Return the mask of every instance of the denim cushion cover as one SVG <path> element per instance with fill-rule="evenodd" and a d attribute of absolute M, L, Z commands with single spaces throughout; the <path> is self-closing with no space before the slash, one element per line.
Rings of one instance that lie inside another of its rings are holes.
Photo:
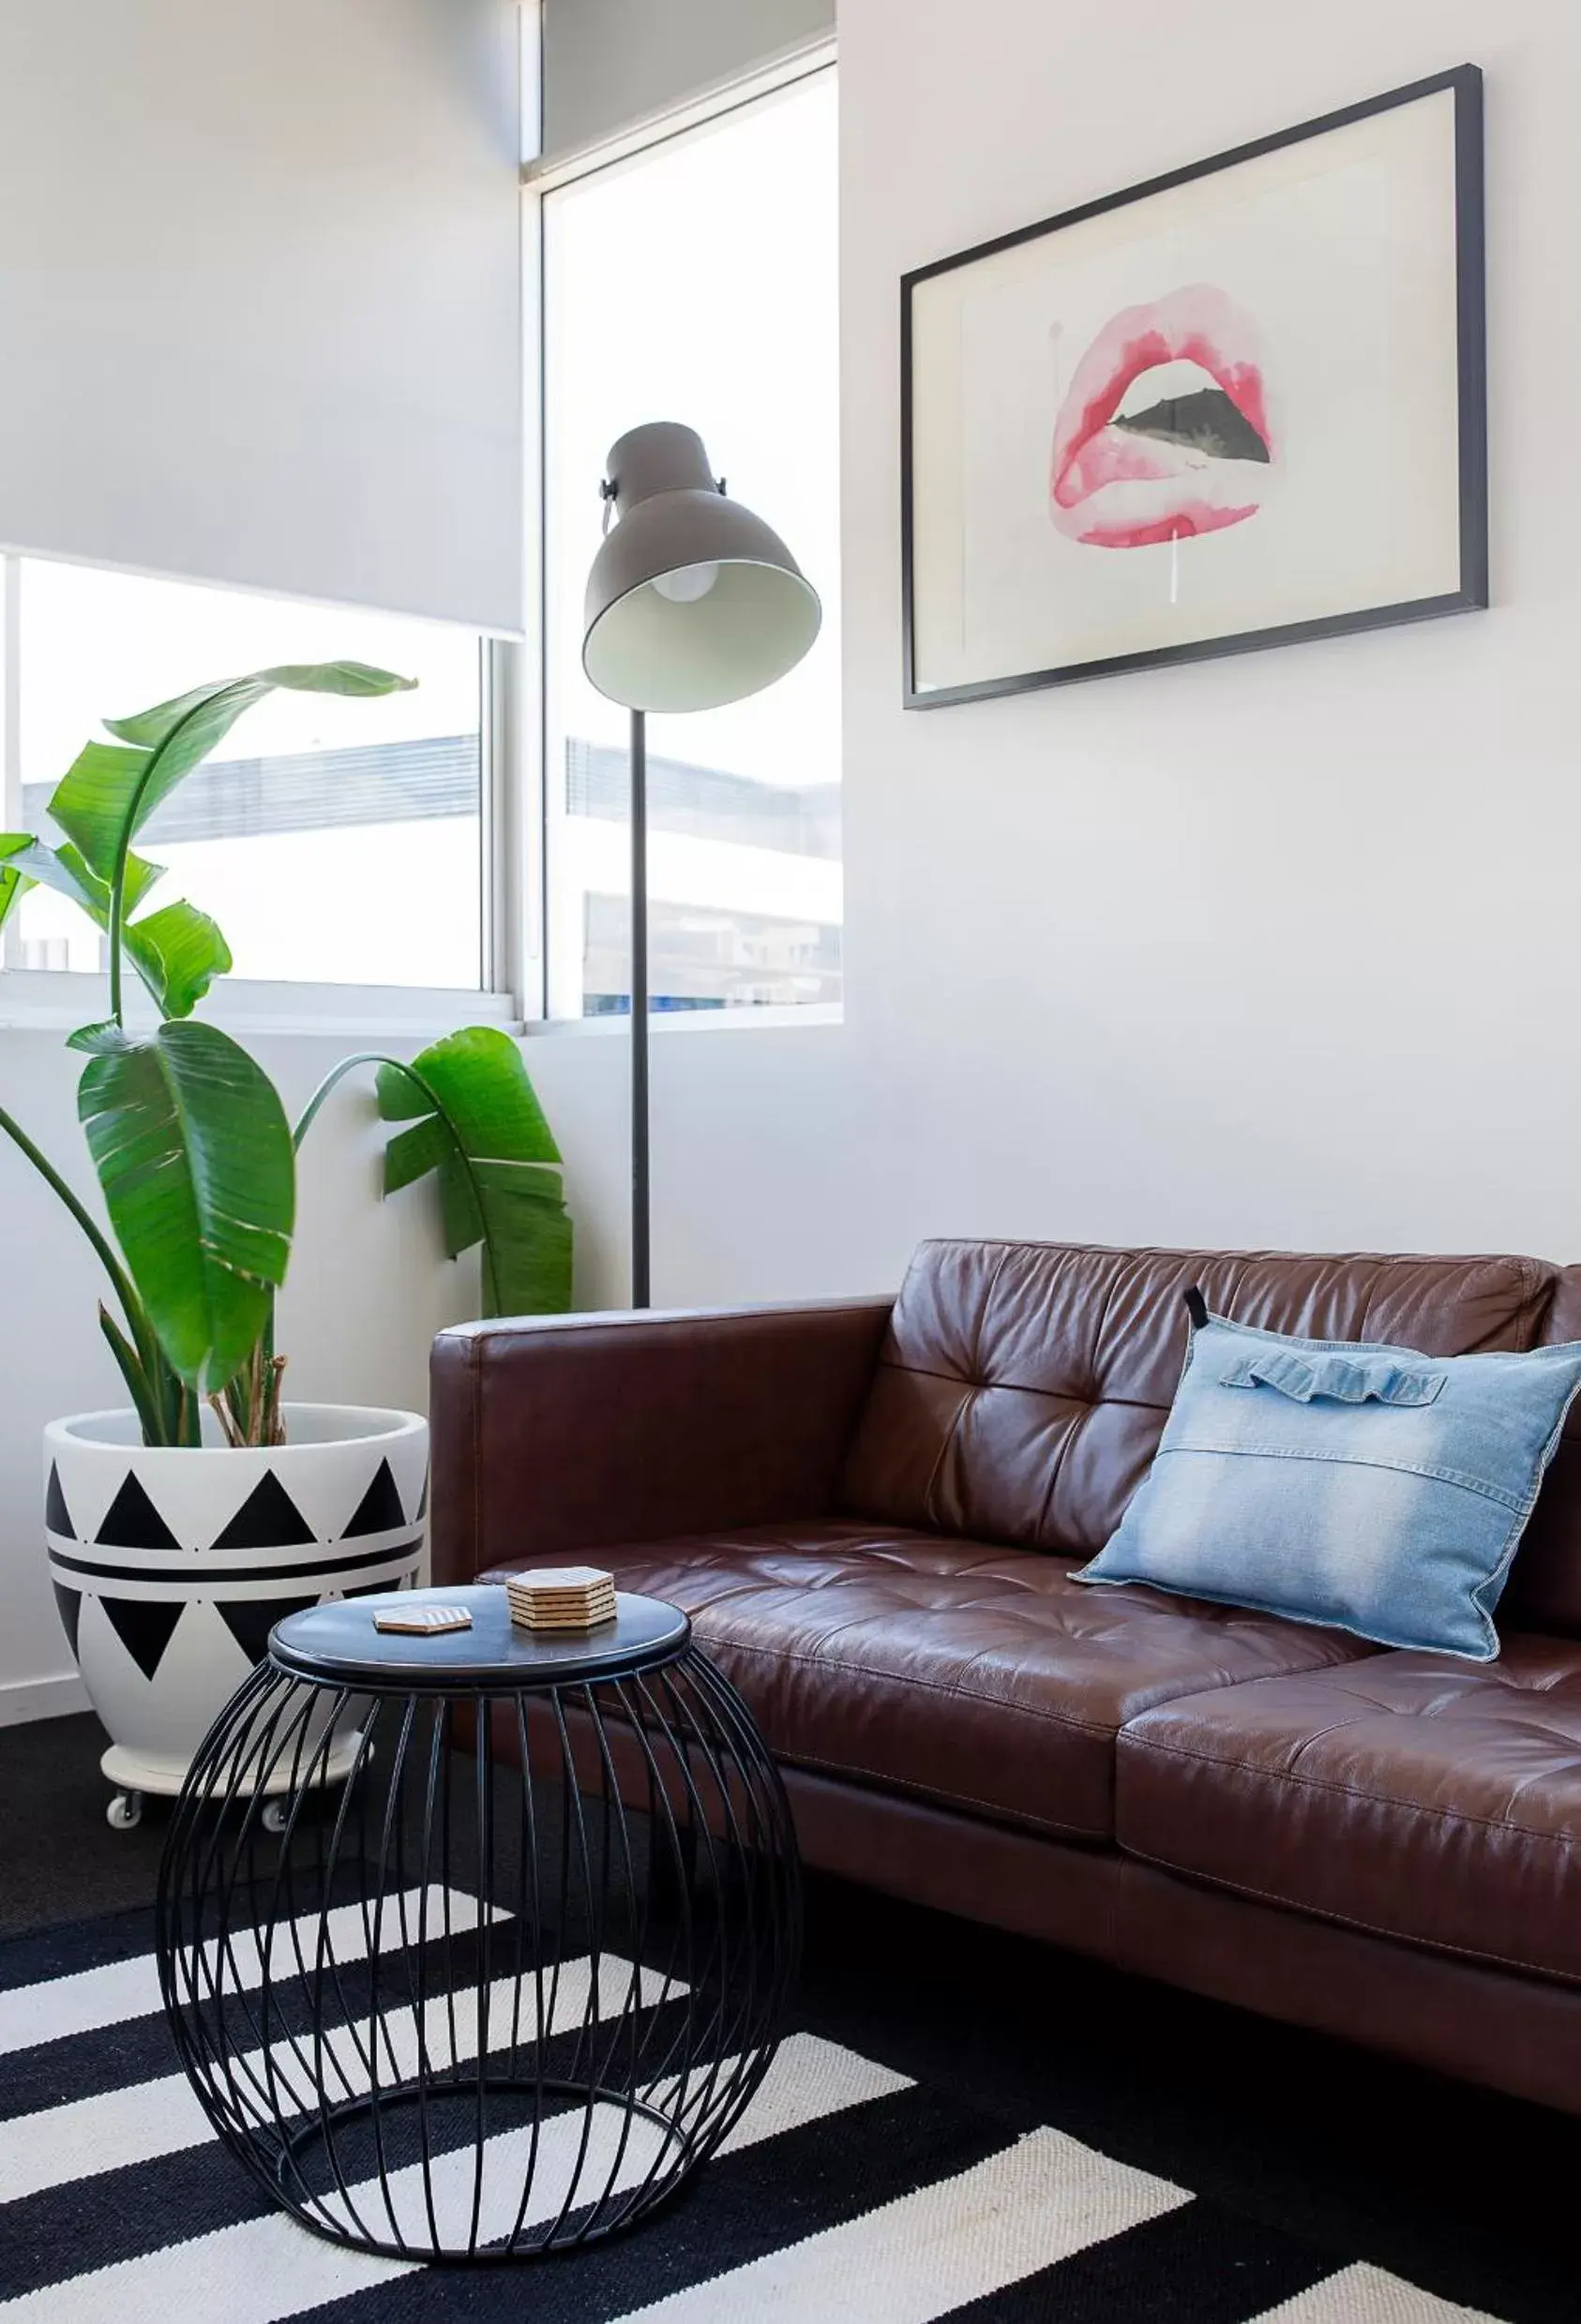
<path fill-rule="evenodd" d="M 1154 1463 L 1108 1543 L 1074 1579 L 1092 1583 L 1131 1582 L 1347 1630 L 1384 1645 L 1494 1660 L 1499 1648 L 1492 1615 L 1581 1375 L 1581 1342 L 1513 1353 L 1432 1358 L 1398 1346 L 1291 1339 L 1210 1315 L 1197 1327 Z"/>

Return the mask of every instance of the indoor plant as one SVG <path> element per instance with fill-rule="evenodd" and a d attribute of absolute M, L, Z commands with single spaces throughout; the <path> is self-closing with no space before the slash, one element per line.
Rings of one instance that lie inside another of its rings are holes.
<path fill-rule="evenodd" d="M 278 688 L 373 697 L 411 682 L 353 662 L 274 668 L 192 693 L 109 725 L 113 742 L 90 742 L 53 794 L 49 812 L 64 841 L 0 833 L 0 923 L 35 881 L 68 895 L 106 933 L 111 1014 L 69 1036 L 84 1057 L 78 1107 L 109 1218 L 105 1228 L 3 1105 L 0 1128 L 35 1166 L 90 1241 L 109 1282 L 98 1322 L 126 1383 L 132 1409 L 55 1422 L 46 1433 L 46 1531 L 61 1614 L 89 1693 L 113 1739 L 105 1772 L 125 1788 L 112 1819 L 134 1821 L 139 1792 L 174 1790 L 205 1729 L 287 1605 L 411 1579 L 421 1557 L 427 1427 L 418 1416 L 281 1404 L 274 1302 L 288 1265 L 294 1219 L 296 1151 L 329 1089 L 353 1068 L 373 1067 L 379 1112 L 399 1127 L 384 1149 L 386 1192 L 433 1176 L 449 1254 L 480 1247 L 487 1312 L 553 1312 L 569 1306 L 571 1238 L 556 1148 L 514 1041 L 500 1028 L 472 1027 L 434 1043 L 410 1062 L 364 1054 L 346 1059 L 324 1080 L 293 1131 L 272 1082 L 238 1042 L 191 1013 L 232 960 L 219 928 L 188 901 L 142 910 L 160 870 L 132 851 L 140 829 L 252 704 Z M 128 991 L 128 967 L 153 1001 L 153 1019 L 140 1023 Z"/>

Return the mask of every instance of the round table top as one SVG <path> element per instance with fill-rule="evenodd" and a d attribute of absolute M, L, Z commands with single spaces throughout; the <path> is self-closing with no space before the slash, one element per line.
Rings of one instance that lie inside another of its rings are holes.
<path fill-rule="evenodd" d="M 537 1632 L 513 1624 L 505 1588 L 485 1585 L 387 1592 L 324 1602 L 283 1618 L 269 1634 L 268 1658 L 285 1672 L 323 1685 L 349 1685 L 362 1690 L 440 1694 L 530 1690 L 592 1682 L 667 1662 L 684 1650 L 690 1637 L 689 1618 L 673 1604 L 641 1596 L 617 1592 L 615 1618 L 585 1630 Z M 472 1627 L 425 1635 L 382 1631 L 373 1625 L 376 1612 L 392 1610 L 406 1613 L 425 1605 L 466 1608 Z"/>

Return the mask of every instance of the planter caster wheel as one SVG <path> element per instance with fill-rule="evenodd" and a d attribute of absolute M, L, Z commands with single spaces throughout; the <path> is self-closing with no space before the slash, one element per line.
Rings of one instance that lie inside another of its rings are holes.
<path fill-rule="evenodd" d="M 284 1832 L 288 1822 L 289 1803 L 285 1798 L 272 1798 L 266 1802 L 262 1810 L 261 1819 L 263 1829 L 271 1836 L 279 1836 Z"/>
<path fill-rule="evenodd" d="M 142 1793 L 134 1791 L 125 1791 L 113 1794 L 106 1808 L 106 1821 L 113 1829 L 124 1831 L 137 1827 L 142 1821 L 143 1802 Z"/>

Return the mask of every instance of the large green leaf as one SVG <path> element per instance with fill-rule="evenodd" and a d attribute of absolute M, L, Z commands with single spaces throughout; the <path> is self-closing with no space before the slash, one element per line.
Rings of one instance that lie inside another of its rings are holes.
<path fill-rule="evenodd" d="M 309 665 L 277 666 L 219 685 L 202 685 L 147 711 L 121 719 L 104 721 L 108 730 L 123 741 L 152 749 L 166 743 L 181 727 L 184 737 L 181 746 L 189 766 L 213 747 L 246 708 L 270 691 L 278 689 L 366 698 L 414 688 L 417 682 L 360 662 L 339 660 Z"/>
<path fill-rule="evenodd" d="M 110 884 L 92 871 L 79 850 L 68 843 L 53 852 L 53 868 L 44 868 L 53 851 L 38 842 L 25 865 L 41 882 L 79 900 L 102 927 L 108 924 L 111 901 Z M 124 883 L 125 911 L 132 913 L 154 885 L 165 875 L 162 867 L 128 852 Z"/>
<path fill-rule="evenodd" d="M 7 883 L 0 894 L 0 923 L 19 897 L 34 885 L 44 886 L 78 904 L 105 925 L 108 909 L 110 889 L 87 870 L 76 849 L 68 846 L 56 851 L 28 833 L 0 834 L 0 877 Z M 158 868 L 129 855 L 128 864 L 128 909 L 160 875 Z"/>
<path fill-rule="evenodd" d="M 163 1018 L 185 1018 L 207 993 L 216 978 L 230 972 L 233 959 L 222 932 L 209 916 L 184 900 L 161 907 L 123 928 L 126 949 Z M 92 870 L 75 847 L 68 843 L 56 852 L 56 870 L 64 875 L 63 892 L 74 891 L 98 927 L 108 931 L 111 918 L 111 888 Z M 163 873 L 163 868 L 128 853 L 125 879 L 125 913 L 129 916 Z"/>
<path fill-rule="evenodd" d="M 14 861 L 37 844 L 28 834 L 0 832 L 0 930 L 14 906 L 35 882 Z"/>
<path fill-rule="evenodd" d="M 107 926 L 111 897 L 110 886 L 88 867 L 79 850 L 69 844 L 53 850 L 36 838 L 23 834 L 0 836 L 0 854 L 27 886 L 41 885 L 81 906 L 101 928 Z M 162 868 L 129 853 L 126 869 L 126 909 L 133 910 L 155 882 L 162 877 Z"/>
<path fill-rule="evenodd" d="M 385 1151 L 386 1193 L 436 1172 L 446 1251 L 453 1257 L 482 1244 L 486 1311 L 492 1313 L 565 1312 L 571 1302 L 572 1224 L 565 1205 L 558 1148 L 533 1088 L 518 1043 L 498 1028 L 473 1027 L 421 1052 L 409 1071 L 389 1063 L 381 1067 L 376 1087 L 383 1117 L 412 1124 L 390 1139 Z"/>
<path fill-rule="evenodd" d="M 212 1026 L 188 1022 L 163 1025 L 148 1039 L 128 1038 L 112 1026 L 100 1029 L 79 1087 L 79 1111 L 117 1239 L 158 1342 L 180 1378 L 202 1393 L 218 1392 L 235 1374 L 267 1323 L 272 1291 L 284 1280 L 294 1222 L 294 1173 L 291 1132 L 274 1087 L 244 1050 Z"/>
<path fill-rule="evenodd" d="M 233 957 L 223 936 L 213 920 L 188 903 L 178 901 L 128 925 L 124 934 L 128 952 L 164 1018 L 187 1016 L 207 992 L 215 978 L 229 972 Z M 25 884 L 41 884 L 79 904 L 101 930 L 109 929 L 112 890 L 70 842 L 54 850 L 24 835 L 0 836 L 0 858 Z M 161 867 L 129 853 L 126 866 L 125 910 L 131 913 L 163 874 Z M 4 919 L 5 896 L 0 893 L 0 922 Z"/>
<path fill-rule="evenodd" d="M 217 978 L 230 972 L 233 959 L 221 931 L 211 918 L 186 901 L 175 902 L 137 921 L 125 930 L 126 949 L 166 1020 L 188 1017 Z"/>
<path fill-rule="evenodd" d="M 107 881 L 113 870 L 121 831 L 153 756 L 148 752 L 92 742 L 86 745 L 53 794 L 48 811 L 52 819 L 66 833 L 94 870 Z"/>
<path fill-rule="evenodd" d="M 118 744 L 89 743 L 53 794 L 48 812 L 101 877 L 112 877 L 118 853 L 182 779 L 214 749 L 246 711 L 277 689 L 366 697 L 409 689 L 415 682 L 356 662 L 276 667 L 223 684 L 203 686 L 132 717 L 104 722 Z"/>

